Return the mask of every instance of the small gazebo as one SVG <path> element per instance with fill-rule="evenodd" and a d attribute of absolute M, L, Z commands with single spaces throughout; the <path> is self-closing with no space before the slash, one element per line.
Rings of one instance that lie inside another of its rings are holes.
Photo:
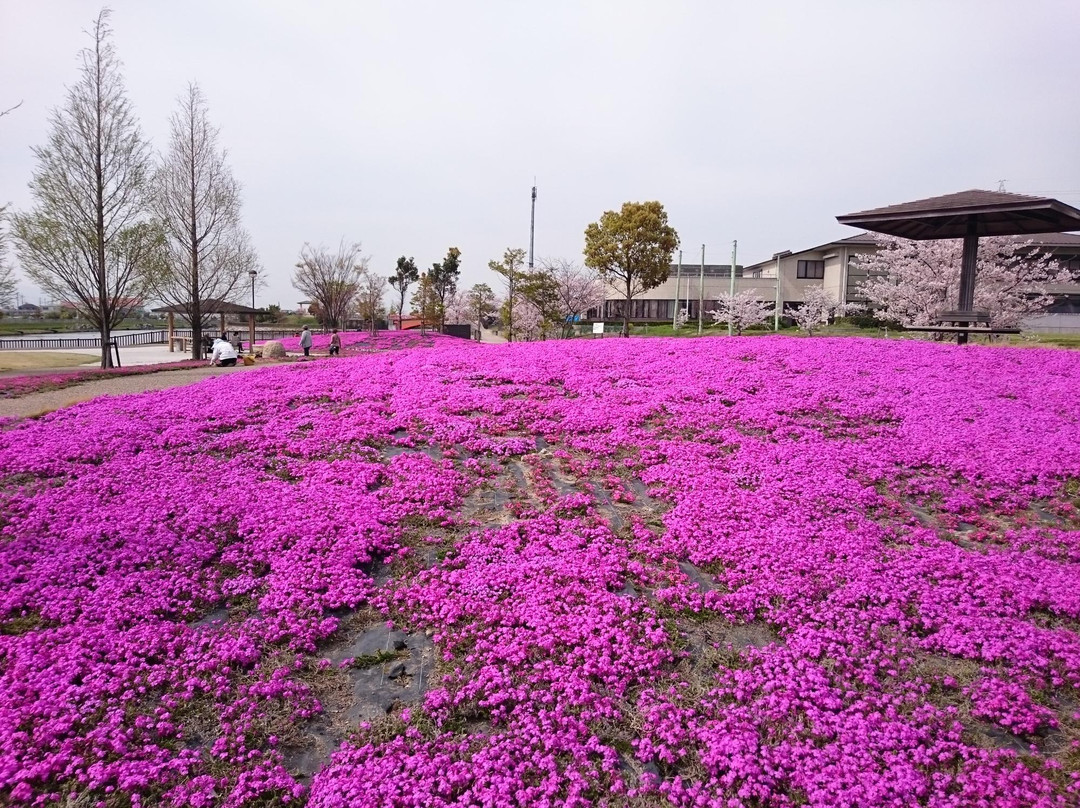
<path fill-rule="evenodd" d="M 220 318 L 220 331 L 224 332 L 226 328 L 226 315 L 247 315 L 249 330 L 249 341 L 252 347 L 255 341 L 255 316 L 259 310 L 240 304 L 211 298 L 200 301 L 200 309 L 202 313 L 207 315 L 218 314 Z M 167 313 L 167 325 L 169 348 L 170 352 L 174 351 L 175 342 L 184 338 L 176 337 L 175 332 L 175 315 L 189 316 L 192 306 L 191 302 L 184 304 L 170 305 L 152 309 L 154 313 Z M 181 351 L 186 350 L 182 344 Z"/>
<path fill-rule="evenodd" d="M 971 324 L 975 322 L 974 301 L 978 241 L 981 236 L 1019 236 L 1080 230 L 1080 211 L 1055 199 L 1000 191 L 970 190 L 957 193 L 838 216 L 838 223 L 913 240 L 963 239 L 958 308 L 955 312 L 948 312 L 941 319 Z M 967 332 L 959 331 L 958 344 L 967 343 Z"/>

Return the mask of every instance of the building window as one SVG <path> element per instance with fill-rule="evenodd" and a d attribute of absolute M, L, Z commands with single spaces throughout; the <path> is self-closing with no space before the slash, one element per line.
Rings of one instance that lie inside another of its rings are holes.
<path fill-rule="evenodd" d="M 824 279 L 824 260 L 799 260 L 797 263 L 797 279 Z"/>

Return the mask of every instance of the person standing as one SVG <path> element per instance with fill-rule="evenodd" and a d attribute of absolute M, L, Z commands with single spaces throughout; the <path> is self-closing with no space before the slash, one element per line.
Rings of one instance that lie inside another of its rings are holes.
<path fill-rule="evenodd" d="M 312 346 L 312 335 L 309 327 L 305 325 L 300 337 L 300 347 L 303 349 L 305 358 L 306 357 L 310 356 L 310 350 Z"/>
<path fill-rule="evenodd" d="M 330 356 L 337 356 L 340 354 L 341 344 L 341 338 L 336 328 L 334 329 L 330 340 L 329 349 Z"/>

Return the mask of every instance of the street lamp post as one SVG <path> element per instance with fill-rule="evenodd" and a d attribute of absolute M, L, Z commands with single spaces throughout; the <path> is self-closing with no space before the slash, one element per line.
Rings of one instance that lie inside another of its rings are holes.
<path fill-rule="evenodd" d="M 257 275 L 257 270 L 251 269 L 248 274 L 251 282 L 251 304 L 252 312 L 250 316 L 249 343 L 249 354 L 254 354 L 255 330 L 255 283 Z"/>

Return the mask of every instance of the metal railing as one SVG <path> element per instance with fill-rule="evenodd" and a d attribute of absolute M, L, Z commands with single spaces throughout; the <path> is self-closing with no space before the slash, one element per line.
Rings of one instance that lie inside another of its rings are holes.
<path fill-rule="evenodd" d="M 0 350 L 64 349 L 69 348 L 101 348 L 101 337 L 47 337 L 40 336 L 0 340 Z M 117 347 L 127 347 L 143 345 L 165 344 L 167 340 L 167 330 L 155 331 L 132 333 L 112 333 L 109 341 Z"/>
<path fill-rule="evenodd" d="M 255 331 L 255 340 L 280 339 L 297 336 L 301 332 L 301 328 L 277 329 L 266 329 L 257 327 Z M 248 338 L 250 328 L 246 325 L 230 325 L 226 326 L 225 333 L 231 334 L 237 331 L 246 342 Z M 177 336 L 191 337 L 192 328 L 176 328 L 173 333 Z M 221 333 L 220 328 L 203 328 L 202 333 L 213 338 Z"/>

